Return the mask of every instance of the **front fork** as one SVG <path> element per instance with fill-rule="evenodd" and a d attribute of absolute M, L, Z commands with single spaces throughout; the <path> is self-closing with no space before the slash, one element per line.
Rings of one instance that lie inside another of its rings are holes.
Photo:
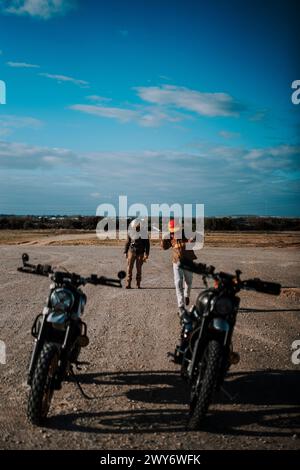
<path fill-rule="evenodd" d="M 34 328 L 36 325 L 36 320 L 32 329 L 32 333 L 35 338 L 33 349 L 30 360 L 29 366 L 27 384 L 31 386 L 33 376 L 36 365 L 39 355 L 48 336 L 47 333 L 47 329 L 52 326 L 46 321 L 46 315 L 42 315 L 41 323 L 39 328 Z M 55 388 L 60 388 L 66 372 L 68 365 L 69 357 L 69 353 L 72 343 L 75 340 L 73 332 L 74 332 L 74 327 L 70 322 L 67 326 L 62 346 L 60 348 L 60 356 L 59 360 L 60 362 L 55 382 Z M 83 326 L 84 333 L 86 334 L 86 324 L 82 322 Z M 36 334 L 33 334 L 35 330 Z"/>
<path fill-rule="evenodd" d="M 34 344 L 30 360 L 28 372 L 27 384 L 31 386 L 32 378 L 34 370 L 36 365 L 37 359 L 44 343 L 46 324 L 46 316 L 44 315 L 38 315 L 38 316 L 35 321 L 32 330 L 32 335 L 35 337 Z M 37 326 L 37 322 L 39 317 L 43 317 L 42 318 L 41 324 L 39 328 Z"/>
<path fill-rule="evenodd" d="M 185 374 L 189 382 L 193 383 L 199 375 L 199 364 L 203 363 L 205 351 L 209 342 L 213 339 L 217 340 L 223 345 L 224 351 L 222 362 L 219 384 L 217 385 L 221 386 L 229 367 L 229 355 L 233 331 L 233 326 L 226 322 L 228 327 L 219 323 L 214 324 L 214 320 L 218 320 L 217 318 L 212 320 L 207 317 L 204 318 L 199 329 L 199 333 L 196 339 L 192 351 L 191 359 L 186 359 Z"/>

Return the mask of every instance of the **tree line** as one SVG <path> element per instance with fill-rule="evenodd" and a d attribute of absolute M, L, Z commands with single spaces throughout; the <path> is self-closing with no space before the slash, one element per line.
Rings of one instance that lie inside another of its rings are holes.
<path fill-rule="evenodd" d="M 101 220 L 101 217 L 91 216 L 51 216 L 53 217 L 2 215 L 0 215 L 0 230 L 6 229 L 15 230 L 58 230 L 62 229 L 69 230 L 84 230 L 88 231 L 95 230 L 98 222 Z M 204 227 L 206 231 L 296 231 L 300 230 L 300 218 L 268 217 L 246 216 L 240 217 L 206 217 L 204 223 Z M 149 220 L 149 229 L 152 222 Z M 131 219 L 127 219 L 129 224 Z"/>

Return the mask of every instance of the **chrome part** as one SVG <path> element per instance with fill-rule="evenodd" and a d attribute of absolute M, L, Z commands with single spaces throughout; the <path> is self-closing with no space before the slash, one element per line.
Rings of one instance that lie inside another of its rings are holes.
<path fill-rule="evenodd" d="M 230 331 L 230 327 L 229 323 L 225 320 L 221 318 L 214 318 L 212 322 L 212 324 L 213 328 L 219 331 L 228 332 Z"/>

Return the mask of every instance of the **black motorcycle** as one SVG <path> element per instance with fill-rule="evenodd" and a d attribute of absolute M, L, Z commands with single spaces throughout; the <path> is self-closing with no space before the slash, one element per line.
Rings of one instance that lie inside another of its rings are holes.
<path fill-rule="evenodd" d="M 119 272 L 118 279 L 110 279 L 103 276 L 99 277 L 94 274 L 89 277 L 85 278 L 77 274 L 66 271 L 57 271 L 49 265 L 39 265 L 29 264 L 29 257 L 26 253 L 22 255 L 23 266 L 17 269 L 21 272 L 50 277 L 52 281 L 48 298 L 42 314 L 38 315 L 33 324 L 31 332 L 35 340 L 29 366 L 28 383 L 30 390 L 27 413 L 29 420 L 34 424 L 39 425 L 43 423 L 49 411 L 54 391 L 61 389 L 62 383 L 70 373 L 74 376 L 73 365 L 79 365 L 78 359 L 81 349 L 89 344 L 87 333 L 87 325 L 81 319 L 86 304 L 87 298 L 80 287 L 88 284 L 110 286 L 122 288 L 121 281 L 125 276 L 125 272 Z"/>
<path fill-rule="evenodd" d="M 183 378 L 187 381 L 190 387 L 190 411 L 188 427 L 192 429 L 199 429 L 202 422 L 214 397 L 214 393 L 221 388 L 227 372 L 231 364 L 233 355 L 232 346 L 232 337 L 241 299 L 237 295 L 240 290 L 245 289 L 273 295 L 280 295 L 281 285 L 277 283 L 263 281 L 257 278 L 241 281 L 241 271 L 237 270 L 234 275 L 223 272 L 216 273 L 214 267 L 183 260 L 181 268 L 191 271 L 202 276 L 206 288 L 198 297 L 195 305 L 181 316 L 182 329 L 181 344 L 175 348 L 174 361 L 180 364 Z M 213 286 L 208 287 L 208 280 L 214 282 Z"/>

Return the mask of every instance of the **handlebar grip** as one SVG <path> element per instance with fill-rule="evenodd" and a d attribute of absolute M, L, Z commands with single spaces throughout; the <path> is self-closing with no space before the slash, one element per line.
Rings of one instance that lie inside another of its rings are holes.
<path fill-rule="evenodd" d="M 38 274 L 46 276 L 52 272 L 52 269 L 50 265 L 44 265 L 38 264 L 33 271 L 35 271 L 36 274 Z"/>
<path fill-rule="evenodd" d="M 257 278 L 253 279 L 250 279 L 246 281 L 244 281 L 244 287 L 247 289 L 252 289 L 258 292 L 259 292 L 272 295 L 280 295 L 281 291 L 281 285 L 278 283 L 263 281 Z"/>
<path fill-rule="evenodd" d="M 40 265 L 42 264 L 34 265 L 26 263 L 25 262 L 24 266 L 18 268 L 18 271 L 21 272 L 38 275 L 45 276 L 47 276 L 52 273 L 52 267 L 49 265 Z"/>
<path fill-rule="evenodd" d="M 190 271 L 196 274 L 202 275 L 206 275 L 213 274 L 214 270 L 214 266 L 207 266 L 206 264 L 200 263 L 196 263 L 190 260 L 184 259 L 180 262 L 180 268 Z"/>

